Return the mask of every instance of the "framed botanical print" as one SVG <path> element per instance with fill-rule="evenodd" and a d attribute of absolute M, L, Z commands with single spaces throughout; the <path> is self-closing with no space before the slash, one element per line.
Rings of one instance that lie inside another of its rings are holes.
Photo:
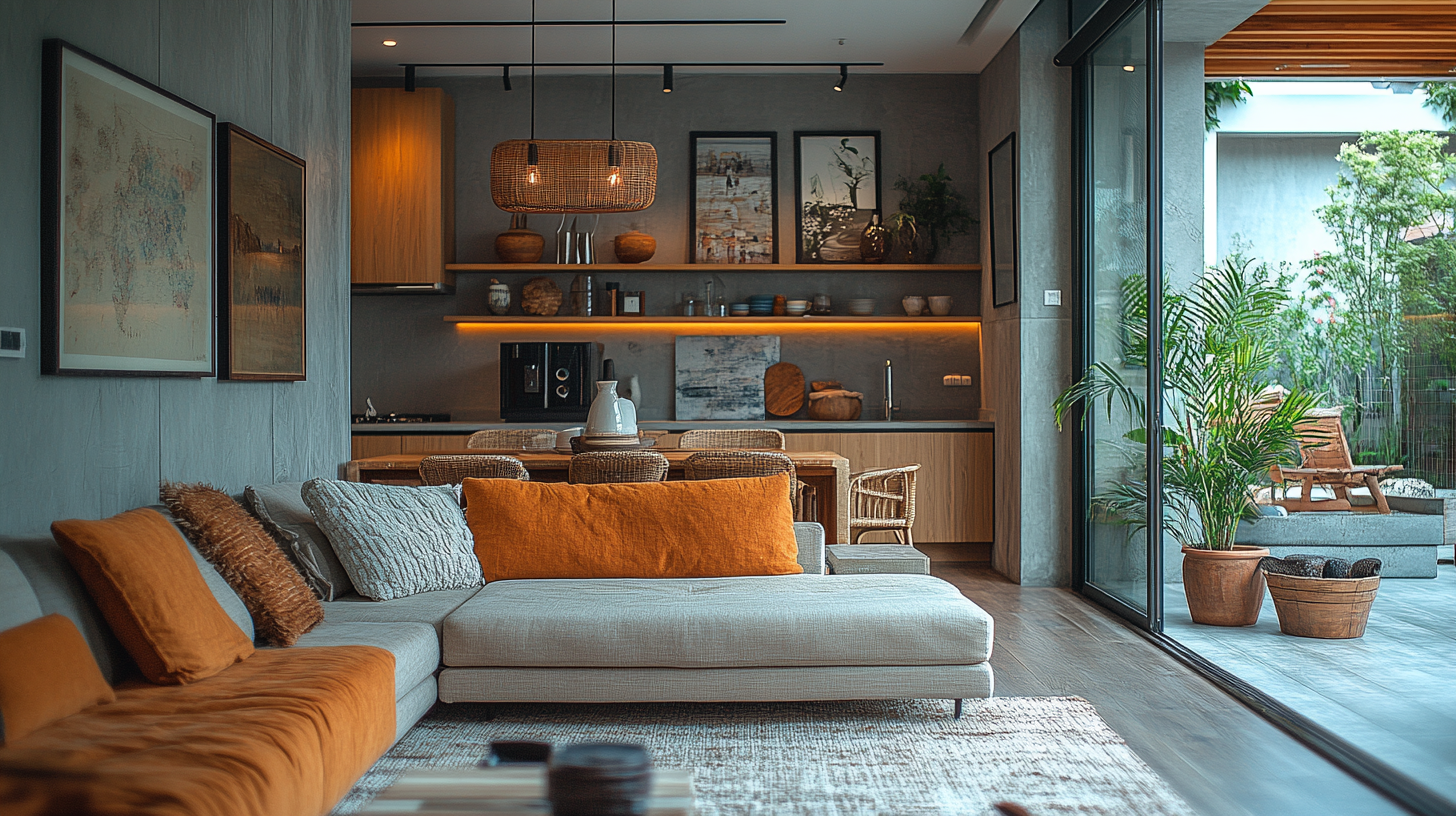
<path fill-rule="evenodd" d="M 305 244 L 306 182 L 304 161 L 229 122 L 218 128 L 219 190 L 218 314 L 219 320 L 218 352 L 220 375 L 233 380 L 302 380 L 306 378 L 306 259 Z"/>
<path fill-rule="evenodd" d="M 795 160 L 797 235 L 797 262 L 807 264 L 860 262 L 860 237 L 880 206 L 880 164 L 879 131 L 795 131 Z"/>
<path fill-rule="evenodd" d="M 691 262 L 708 264 L 770 264 L 778 262 L 778 243 L 776 239 L 777 165 L 777 133 L 772 131 L 750 132 L 694 131 L 690 134 L 690 154 L 692 158 L 689 223 Z"/>
<path fill-rule="evenodd" d="M 998 307 L 1015 303 L 1018 298 L 1017 200 L 1016 135 L 1013 131 L 988 153 L 988 178 L 990 214 L 989 230 L 992 271 L 993 306 Z"/>
<path fill-rule="evenodd" d="M 42 89 L 42 372 L 52 374 L 206 377 L 214 372 L 214 116 L 209 112 L 62 41 L 52 39 L 43 44 Z"/>

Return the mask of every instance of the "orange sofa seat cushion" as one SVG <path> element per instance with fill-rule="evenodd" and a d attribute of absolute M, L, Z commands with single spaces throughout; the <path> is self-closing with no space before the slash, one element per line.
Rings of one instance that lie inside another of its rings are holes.
<path fill-rule="evenodd" d="M 71 520 L 53 522 L 51 529 L 68 561 L 74 566 L 112 629 L 148 679 L 159 684 L 183 684 L 209 677 L 253 654 L 254 646 L 243 631 L 230 619 L 208 587 L 181 534 L 161 514 L 149 509 L 136 509 L 99 521 Z"/>
<path fill-rule="evenodd" d="M 772 477 L 671 482 L 580 485 L 493 479 L 466 479 L 467 519 L 486 580 L 573 578 L 683 578 L 800 574 L 791 508 L 787 501 L 789 474 Z"/>
<path fill-rule="evenodd" d="M 116 701 L 54 723 L 0 749 L 0 812 L 7 814 L 90 814 L 97 816 L 312 816 L 328 812 L 392 743 L 395 733 L 394 657 L 375 647 L 343 646 L 265 650 L 215 676 L 183 686 L 159 686 L 136 681 L 118 687 Z"/>
<path fill-rule="evenodd" d="M 115 701 L 114 692 L 103 676 L 87 643 L 73 622 L 61 614 L 50 614 L 0 633 L 0 718 L 5 726 L 0 745 L 15 741 L 46 725 L 95 705 Z"/>

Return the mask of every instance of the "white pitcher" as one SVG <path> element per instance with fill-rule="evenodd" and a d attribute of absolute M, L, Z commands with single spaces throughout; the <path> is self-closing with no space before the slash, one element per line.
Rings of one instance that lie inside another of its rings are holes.
<path fill-rule="evenodd" d="M 636 411 L 632 402 L 618 396 L 616 390 L 619 381 L 597 381 L 597 392 L 589 411 L 585 432 L 585 436 L 618 435 L 637 435 Z"/>

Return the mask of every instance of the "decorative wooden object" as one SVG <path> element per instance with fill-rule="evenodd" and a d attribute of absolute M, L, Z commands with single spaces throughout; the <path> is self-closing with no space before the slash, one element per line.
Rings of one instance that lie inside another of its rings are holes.
<path fill-rule="evenodd" d="M 765 410 L 772 416 L 786 417 L 795 413 L 803 407 L 805 399 L 805 381 L 802 369 L 791 363 L 781 362 L 768 367 L 765 372 Z"/>
<path fill-rule="evenodd" d="M 1380 582 L 1380 576 L 1350 579 L 1309 578 L 1268 573 L 1266 577 L 1268 588 L 1275 605 L 1281 632 L 1292 636 L 1331 639 L 1348 639 L 1362 637 Z"/>
<path fill-rule="evenodd" d="M 811 390 L 816 392 L 820 391 L 841 389 L 843 387 L 840 381 L 813 381 L 811 384 Z"/>
<path fill-rule="evenodd" d="M 615 236 L 613 244 L 616 258 L 620 263 L 635 264 L 642 263 L 652 258 L 655 253 L 657 243 L 654 236 L 635 230 Z"/>
<path fill-rule="evenodd" d="M 544 251 L 545 240 L 543 236 L 527 227 L 527 215 L 512 213 L 510 229 L 497 235 L 494 242 L 496 254 L 502 263 L 513 264 L 533 264 L 539 262 Z"/>
<path fill-rule="evenodd" d="M 488 813 L 494 816 L 539 816 L 550 813 L 550 805 L 546 797 L 546 766 L 542 764 L 506 765 L 488 768 L 426 769 L 408 771 L 362 810 L 363 814 L 418 812 L 451 813 Z M 692 770 L 658 768 L 653 772 L 651 789 L 645 810 L 646 816 L 687 816 L 696 812 Z"/>
<path fill-rule="evenodd" d="M 563 301 L 563 293 L 559 286 L 549 278 L 543 277 L 539 277 L 529 280 L 524 286 L 522 292 L 522 309 L 527 315 L 552 316 L 557 314 Z"/>
<path fill-rule="evenodd" d="M 1378 478 L 1404 469 L 1402 465 L 1354 465 L 1343 429 L 1340 409 L 1317 409 L 1314 425 L 1300 438 L 1302 460 L 1300 468 L 1271 467 L 1270 476 L 1277 494 L 1288 481 L 1300 481 L 1301 493 L 1298 499 L 1280 498 L 1273 502 L 1293 512 L 1328 511 L 1349 511 L 1353 509 L 1348 499 L 1347 490 L 1351 487 L 1366 487 L 1374 501 L 1376 513 L 1387 514 L 1391 512 L 1386 498 L 1379 486 Z M 1312 492 L 1315 485 L 1330 486 L 1336 498 L 1324 500 L 1312 500 Z"/>
<path fill-rule="evenodd" d="M 841 389 L 816 391 L 810 395 L 809 417 L 815 420 L 838 421 L 853 421 L 859 418 L 862 411 L 862 394 Z"/>
<path fill-rule="evenodd" d="M 455 114 L 453 100 L 440 88 L 419 88 L 412 93 L 396 88 L 353 89 L 352 98 L 351 173 L 351 282 L 358 284 L 454 284 L 454 273 L 444 267 L 455 261 L 454 164 Z"/>

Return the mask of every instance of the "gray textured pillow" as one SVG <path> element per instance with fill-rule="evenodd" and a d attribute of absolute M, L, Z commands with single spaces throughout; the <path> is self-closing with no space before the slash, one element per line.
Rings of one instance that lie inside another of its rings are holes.
<path fill-rule="evenodd" d="M 348 573 L 358 594 L 378 600 L 389 600 L 426 591 L 475 587 L 483 584 L 482 571 L 474 550 L 474 540 L 450 486 L 420 487 L 393 486 L 315 479 L 303 485 L 302 496 Z"/>
<path fill-rule="evenodd" d="M 244 493 L 247 504 L 279 542 L 280 546 L 293 562 L 312 590 L 324 601 L 333 601 L 354 591 L 350 578 L 301 495 L 302 482 L 289 482 L 260 486 L 247 486 Z"/>

